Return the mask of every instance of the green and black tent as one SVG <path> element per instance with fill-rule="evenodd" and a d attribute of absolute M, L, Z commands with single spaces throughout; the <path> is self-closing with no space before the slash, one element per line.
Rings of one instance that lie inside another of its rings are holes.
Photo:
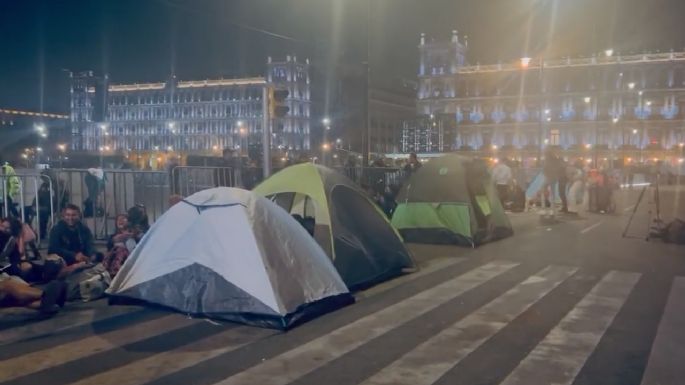
<path fill-rule="evenodd" d="M 393 215 L 392 223 L 407 242 L 468 245 L 473 246 L 510 236 L 514 233 L 496 192 L 485 163 L 481 160 L 473 160 L 456 155 L 447 155 L 432 159 L 411 175 L 404 184 L 397 199 L 398 205 Z"/>
<path fill-rule="evenodd" d="M 381 210 L 368 198 L 364 192 L 345 176 L 331 169 L 310 163 L 305 163 L 285 168 L 264 181 L 254 189 L 255 193 L 268 197 L 293 215 L 297 214 L 305 220 L 314 222 L 314 237 L 328 255 L 348 288 L 353 289 L 365 287 L 400 274 L 403 269 L 414 267 L 414 263 L 399 234 L 390 224 Z"/>

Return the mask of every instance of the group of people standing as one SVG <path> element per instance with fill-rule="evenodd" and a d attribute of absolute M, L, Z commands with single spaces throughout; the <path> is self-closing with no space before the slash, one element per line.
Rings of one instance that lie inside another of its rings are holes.
<path fill-rule="evenodd" d="M 566 161 L 555 148 L 550 147 L 545 152 L 540 174 L 528 182 L 518 167 L 512 167 L 511 162 L 504 158 L 498 160 L 492 171 L 492 176 L 500 199 L 506 208 L 515 211 L 522 211 L 526 208 L 537 206 L 550 209 L 556 197 L 560 203 L 560 212 L 566 214 L 575 214 L 585 206 L 589 211 L 598 212 L 610 212 L 613 208 L 613 191 L 618 187 L 618 183 L 609 171 L 592 169 L 581 159 L 570 162 Z"/>

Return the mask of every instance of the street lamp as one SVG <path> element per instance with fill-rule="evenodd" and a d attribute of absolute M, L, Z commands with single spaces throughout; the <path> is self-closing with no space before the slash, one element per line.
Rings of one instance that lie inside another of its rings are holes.
<path fill-rule="evenodd" d="M 521 58 L 520 61 L 522 68 L 528 68 L 532 59 L 531 58 L 526 56 Z"/>
<path fill-rule="evenodd" d="M 64 154 L 66 150 L 66 144 L 60 143 L 62 144 L 58 144 L 57 147 L 60 153 L 59 157 L 60 165 L 60 169 L 64 168 L 63 167 L 63 162 Z"/>
<path fill-rule="evenodd" d="M 331 120 L 329 117 L 325 117 L 322 119 L 322 123 L 324 127 L 323 134 L 323 141 L 322 150 L 327 151 L 330 146 L 328 143 L 328 131 L 330 131 L 331 125 Z M 325 166 L 327 163 L 327 157 L 325 153 L 326 152 L 322 153 L 322 162 Z"/>
<path fill-rule="evenodd" d="M 235 148 L 242 150 L 240 151 L 241 157 L 243 154 L 243 148 L 244 148 L 246 152 L 249 145 L 249 140 L 247 137 L 248 131 L 247 129 L 243 127 L 244 123 L 242 120 L 238 120 L 237 122 L 236 120 L 236 126 L 238 127 L 238 131 L 240 138 L 239 145 Z M 245 144 L 243 146 L 243 144 L 244 139 L 245 140 Z"/>
<path fill-rule="evenodd" d="M 584 100 L 585 103 L 588 104 L 591 102 L 591 97 L 587 96 L 589 97 L 585 97 Z"/>
<path fill-rule="evenodd" d="M 321 155 L 322 164 L 325 165 L 327 165 L 327 155 L 331 148 L 331 146 L 329 143 L 325 142 L 321 145 L 322 152 Z"/>
<path fill-rule="evenodd" d="M 606 57 L 610 57 L 613 56 L 614 52 L 613 49 L 606 49 L 605 52 Z"/>
<path fill-rule="evenodd" d="M 629 84 L 628 82 L 628 87 L 631 91 L 632 90 L 635 88 L 635 84 L 634 82 L 630 82 Z M 641 94 L 642 90 L 641 92 L 640 90 L 640 96 Z"/>

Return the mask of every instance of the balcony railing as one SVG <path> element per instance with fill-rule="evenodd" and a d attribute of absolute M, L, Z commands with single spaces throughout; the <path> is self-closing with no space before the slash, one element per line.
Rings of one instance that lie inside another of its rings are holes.
<path fill-rule="evenodd" d="M 545 69 L 573 67 L 603 66 L 607 65 L 651 63 L 666 62 L 685 62 L 685 52 L 669 52 L 667 53 L 649 53 L 623 56 L 619 55 L 611 56 L 601 56 L 582 58 L 568 58 L 544 60 L 541 63 L 540 60 L 533 59 L 524 67 L 520 61 L 509 63 L 503 63 L 484 65 L 476 65 L 460 67 L 456 74 L 465 74 L 510 71 L 533 70 L 539 70 L 541 66 Z M 423 75 L 423 77 L 435 77 L 454 76 L 455 74 L 445 71 L 445 73 L 432 75 L 430 74 Z"/>

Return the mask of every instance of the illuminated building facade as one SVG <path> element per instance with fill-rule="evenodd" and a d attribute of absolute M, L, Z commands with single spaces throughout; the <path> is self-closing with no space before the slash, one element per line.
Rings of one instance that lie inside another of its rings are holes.
<path fill-rule="evenodd" d="M 544 58 L 523 58 L 491 65 L 466 65 L 468 42 L 453 31 L 451 40 L 443 42 L 429 42 L 422 34 L 419 46 L 420 58 L 417 110 L 420 115 L 447 117 L 453 121 L 455 129 L 452 148 L 490 153 L 494 151 L 521 156 L 537 156 L 545 146 L 559 146 L 569 156 L 583 156 L 614 160 L 662 159 L 674 161 L 682 157 L 685 138 L 685 52 L 672 52 L 623 56 L 610 50 L 588 58 L 566 58 L 555 60 Z"/>
<path fill-rule="evenodd" d="M 272 121 L 272 146 L 297 152 L 310 150 L 310 94 L 309 61 L 298 62 L 296 57 L 289 56 L 282 62 L 268 60 L 266 77 L 181 81 L 173 77 L 167 82 L 136 84 L 110 84 L 108 77 L 96 77 L 91 71 L 72 74 L 71 101 L 72 150 L 94 153 L 117 154 L 144 153 L 159 157 L 165 153 L 178 155 L 199 154 L 221 154 L 224 149 L 233 149 L 247 155 L 247 148 L 255 147 L 262 142 L 263 91 L 266 86 L 290 91 L 286 102 L 290 110 L 286 116 Z"/>

